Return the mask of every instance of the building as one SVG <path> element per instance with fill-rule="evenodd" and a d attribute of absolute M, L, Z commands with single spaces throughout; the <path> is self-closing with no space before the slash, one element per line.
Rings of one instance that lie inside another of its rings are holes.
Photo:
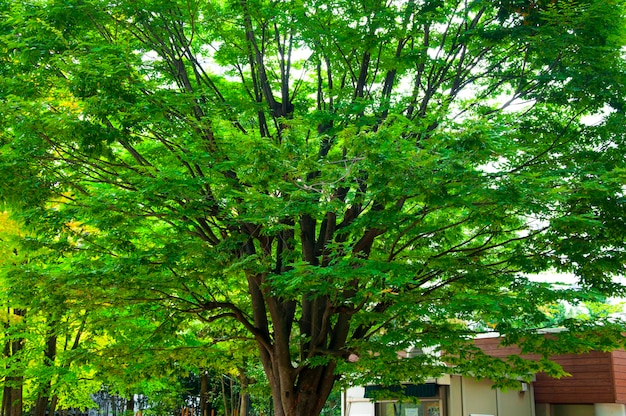
<path fill-rule="evenodd" d="M 479 381 L 470 377 L 455 375 L 447 375 L 423 384 L 415 385 L 409 384 L 405 385 L 405 395 L 419 399 L 419 403 L 400 403 L 395 400 L 381 400 L 375 402 L 371 400 L 373 390 L 378 390 L 378 386 L 354 387 L 346 390 L 342 399 L 344 416 L 535 416 L 534 409 L 533 386 L 528 384 L 523 384 L 519 390 L 510 390 L 504 391 L 492 388 L 492 383 L 486 380 Z"/>
<path fill-rule="evenodd" d="M 626 350 L 615 350 L 610 352 L 592 351 L 587 353 L 558 355 L 550 358 L 572 376 L 555 379 L 542 374 L 537 374 L 536 380 L 533 384 L 536 408 L 536 416 L 626 416 Z M 487 353 L 493 356 L 502 357 L 516 352 L 515 347 L 501 347 L 497 338 L 485 338 L 475 340 L 477 345 Z"/>
<path fill-rule="evenodd" d="M 346 390 L 342 398 L 342 416 L 626 416 L 626 350 L 617 350 L 609 352 L 594 351 L 580 354 L 565 354 L 552 357 L 570 376 L 557 379 L 538 373 L 533 383 L 521 385 L 519 390 L 505 390 L 495 389 L 489 380 L 477 380 L 472 377 L 450 374 L 419 385 L 404 385 L 405 396 L 418 398 L 420 403 L 400 403 L 395 400 L 383 400 L 371 401 L 378 386 L 354 387 Z M 520 352 L 516 347 L 501 347 L 498 338 L 475 339 L 476 345 L 492 356 L 503 357 Z"/>

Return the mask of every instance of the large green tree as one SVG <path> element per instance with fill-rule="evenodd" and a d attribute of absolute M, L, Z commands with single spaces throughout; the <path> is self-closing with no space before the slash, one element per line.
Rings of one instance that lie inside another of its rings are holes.
<path fill-rule="evenodd" d="M 533 336 L 547 320 L 538 306 L 565 299 L 573 303 L 600 295 L 620 295 L 624 288 L 612 278 L 624 272 L 625 243 L 624 156 L 624 2 L 616 0 L 405 0 L 270 1 L 266 0 L 32 1 L 2 3 L 0 71 L 1 197 L 21 211 L 25 225 L 36 227 L 41 240 L 65 257 L 59 264 L 23 276 L 75 296 L 78 304 L 136 304 L 160 315 L 159 332 L 180 331 L 187 318 L 204 324 L 191 335 L 216 343 L 230 338 L 254 343 L 271 387 L 276 416 L 316 415 L 342 373 L 372 379 L 418 380 L 443 372 L 441 354 L 461 372 L 498 377 L 542 368 L 513 359 L 505 372 L 499 362 L 482 359 L 465 342 L 481 328 L 495 328 L 505 339 L 548 354 L 556 348 L 611 347 L 620 344 L 619 329 L 608 319 L 602 325 L 569 319 L 558 343 Z M 548 269 L 575 275 L 576 287 L 566 289 L 532 281 L 527 276 Z M 425 353 L 400 361 L 395 352 L 411 347 Z"/>

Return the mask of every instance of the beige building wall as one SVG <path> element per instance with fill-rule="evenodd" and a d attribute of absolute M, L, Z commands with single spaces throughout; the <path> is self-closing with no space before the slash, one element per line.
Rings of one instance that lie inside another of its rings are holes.
<path fill-rule="evenodd" d="M 504 392 L 498 389 L 493 389 L 491 381 L 485 380 L 480 381 L 465 377 L 457 376 L 452 376 L 450 386 L 450 395 L 448 403 L 449 412 L 449 416 L 469 416 L 473 415 L 490 416 L 535 416 L 534 409 L 534 399 L 532 395 L 532 386 L 527 386 L 527 391 L 523 391 L 509 389 L 508 391 Z"/>
<path fill-rule="evenodd" d="M 497 390 L 498 416 L 534 416 L 533 412 L 534 398 L 532 394 L 532 386 L 526 385 L 526 390 L 519 390 L 509 389 L 505 392 Z"/>
<path fill-rule="evenodd" d="M 472 414 L 498 416 L 497 401 L 497 391 L 491 388 L 492 384 L 489 380 L 480 380 L 480 381 L 463 377 L 462 380 L 462 390 L 463 416 L 468 416 Z"/>
<path fill-rule="evenodd" d="M 450 381 L 448 403 L 448 412 L 449 416 L 463 416 L 462 395 L 462 376 L 450 376 Z"/>
<path fill-rule="evenodd" d="M 441 416 L 595 416 L 584 413 L 576 414 L 561 413 L 557 414 L 547 412 L 535 414 L 533 391 L 532 385 L 527 385 L 525 389 L 511 389 L 504 391 L 492 388 L 492 383 L 487 380 L 478 381 L 472 378 L 455 375 L 451 375 L 437 380 L 437 384 L 441 386 L 439 398 L 424 398 L 422 404 L 429 402 L 441 402 L 443 406 Z M 381 401 L 378 405 L 364 397 L 365 389 L 361 387 L 353 387 L 345 391 L 342 398 L 342 416 L 384 416 L 390 413 L 386 407 L 393 401 Z M 430 412 L 426 407 L 420 410 L 415 406 L 405 402 L 403 414 L 407 413 L 407 408 L 413 414 L 421 416 L 429 416 Z M 611 414 L 601 416 L 615 416 Z"/>

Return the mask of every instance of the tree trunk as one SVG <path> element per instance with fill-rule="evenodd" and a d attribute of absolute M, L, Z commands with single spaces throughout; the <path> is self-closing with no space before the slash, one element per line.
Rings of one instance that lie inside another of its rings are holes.
<path fill-rule="evenodd" d="M 22 416 L 23 394 L 23 386 L 22 388 L 23 381 L 23 377 L 20 376 L 13 378 L 14 385 L 11 389 L 11 399 L 10 416 Z"/>
<path fill-rule="evenodd" d="M 50 399 L 52 380 L 48 379 L 43 383 L 37 399 L 33 416 L 45 416 Z M 52 366 L 56 357 L 57 343 L 57 337 L 53 333 L 55 325 L 54 320 L 51 325 L 46 344 L 46 348 L 44 354 L 44 365 L 48 366 Z"/>
<path fill-rule="evenodd" d="M 51 398 L 50 403 L 50 409 L 49 414 L 50 416 L 54 416 L 56 411 L 56 407 L 58 402 L 58 397 L 59 396 L 55 395 Z"/>
<path fill-rule="evenodd" d="M 1 416 L 7 416 L 10 408 L 11 402 L 11 391 L 6 379 L 5 378 L 5 383 L 3 389 L 3 396 L 2 403 Z M 3 353 L 6 358 L 10 357 L 11 351 L 11 343 L 7 340 L 4 346 Z M 9 324 L 5 322 L 5 331 Z"/>
<path fill-rule="evenodd" d="M 48 407 L 49 398 L 47 394 L 40 394 L 36 401 L 35 405 L 35 409 L 33 413 L 33 416 L 45 416 L 47 405 Z"/>
<path fill-rule="evenodd" d="M 8 416 L 11 400 L 11 391 L 9 387 L 5 385 L 3 389 L 2 409 L 1 414 L 3 416 Z M 5 383 L 6 385 L 6 381 L 5 379 Z"/>
<path fill-rule="evenodd" d="M 20 361 L 19 357 L 13 360 L 15 368 L 7 367 L 9 375 L 5 377 L 4 394 L 2 404 L 2 416 L 22 416 L 23 394 L 23 377 L 21 374 Z M 5 343 L 4 353 L 6 357 L 14 357 L 20 353 L 24 345 L 24 339 L 20 337 L 15 339 L 10 339 Z M 27 312 L 23 309 L 13 309 L 13 315 L 23 318 Z"/>
<path fill-rule="evenodd" d="M 223 399 L 224 411 L 225 416 L 231 416 L 230 412 L 229 411 L 227 396 L 226 391 L 226 386 L 224 378 L 222 375 L 221 379 L 222 399 Z"/>
<path fill-rule="evenodd" d="M 208 391 L 207 393 L 208 385 L 208 376 L 206 371 L 201 371 L 200 380 L 200 416 L 208 416 L 207 410 L 208 406 Z"/>
<path fill-rule="evenodd" d="M 19 376 L 20 377 L 6 377 L 4 391 L 2 406 L 2 416 L 22 416 L 22 406 L 23 402 L 22 391 L 23 377 Z"/>
<path fill-rule="evenodd" d="M 236 401 L 235 396 L 233 379 L 234 378 L 230 377 L 229 378 L 230 396 L 229 394 L 230 404 L 231 416 L 238 416 L 237 411 L 237 409 L 235 405 Z"/>
<path fill-rule="evenodd" d="M 134 415 L 134 410 L 135 406 L 134 395 L 131 394 L 129 399 L 127 399 L 126 406 L 126 413 L 129 415 Z"/>
<path fill-rule="evenodd" d="M 117 416 L 117 406 L 115 402 L 115 395 L 111 395 L 110 398 L 110 403 L 112 411 L 113 416 Z"/>
<path fill-rule="evenodd" d="M 334 372 L 336 365 L 335 360 L 343 358 L 331 355 L 327 364 L 311 367 L 306 363 L 307 358 L 333 351 L 340 353 L 345 345 L 349 330 L 350 315 L 346 313 L 333 314 L 329 309 L 330 302 L 325 298 L 308 299 L 304 297 L 302 303 L 302 314 L 300 320 L 295 320 L 293 302 L 284 302 L 278 298 L 266 295 L 262 290 L 262 276 L 250 276 L 248 280 L 253 302 L 254 322 L 257 329 L 256 337 L 260 358 L 271 388 L 275 416 L 318 416 L 331 392 L 336 380 Z M 294 366 L 290 350 L 292 339 L 292 331 L 294 324 L 300 325 L 300 334 L 305 335 L 307 340 L 300 345 L 301 360 L 299 366 Z M 272 327 L 270 328 L 267 318 L 267 311 L 271 317 Z"/>
<path fill-rule="evenodd" d="M 248 416 L 249 410 L 249 401 L 250 403 L 249 395 L 247 392 L 247 388 L 249 384 L 249 381 L 243 369 L 239 369 L 239 381 L 240 385 L 239 398 L 239 416 Z"/>
<path fill-rule="evenodd" d="M 274 416 L 318 416 L 325 404 L 331 392 L 336 380 L 334 372 L 337 363 L 333 361 L 321 366 L 300 368 L 296 371 L 288 360 L 281 363 L 271 360 L 271 356 L 277 357 L 280 355 L 275 353 L 271 355 L 262 354 L 262 361 L 271 386 L 274 410 Z"/>

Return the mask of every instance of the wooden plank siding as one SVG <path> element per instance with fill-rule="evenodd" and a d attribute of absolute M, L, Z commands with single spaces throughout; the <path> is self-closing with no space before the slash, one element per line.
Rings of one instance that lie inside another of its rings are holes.
<path fill-rule="evenodd" d="M 613 376 L 613 380 L 615 388 L 616 403 L 626 404 L 626 351 L 622 350 L 616 350 L 611 353 L 612 358 Z"/>
<path fill-rule="evenodd" d="M 580 354 L 567 354 L 554 356 L 551 359 L 563 367 L 571 376 L 558 379 L 551 378 L 542 373 L 537 374 L 534 389 L 536 403 L 569 404 L 613 403 L 626 404 L 626 350 L 617 350 L 612 352 L 604 352 L 596 351 Z M 502 358 L 512 354 L 519 354 L 520 350 L 514 346 L 500 346 L 498 338 L 475 339 L 476 345 L 489 355 Z M 524 358 L 535 358 L 532 356 L 524 356 Z"/>
<path fill-rule="evenodd" d="M 593 351 L 588 353 L 578 354 L 568 354 L 555 356 L 550 358 L 563 367 L 563 369 L 572 376 L 555 379 L 538 373 L 534 384 L 535 392 L 535 399 L 536 403 L 571 404 L 615 403 L 615 392 L 612 374 L 612 359 L 610 353 Z"/>

